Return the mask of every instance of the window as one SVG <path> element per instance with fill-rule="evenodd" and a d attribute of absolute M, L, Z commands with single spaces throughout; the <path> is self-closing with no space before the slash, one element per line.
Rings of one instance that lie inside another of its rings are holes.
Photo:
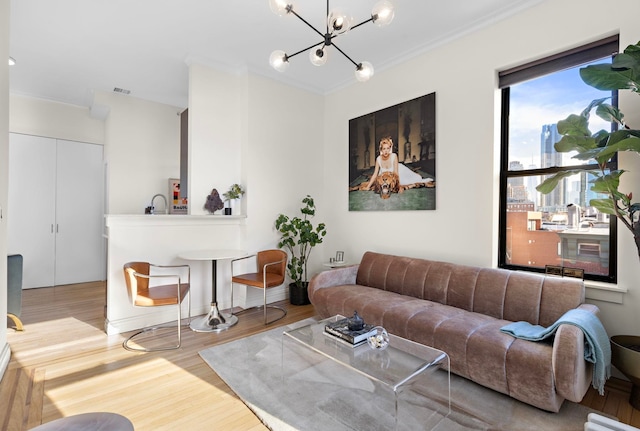
<path fill-rule="evenodd" d="M 555 123 L 571 114 L 580 114 L 593 99 L 610 97 L 617 106 L 617 92 L 604 92 L 584 84 L 579 75 L 579 69 L 589 64 L 610 63 L 613 55 L 618 52 L 618 37 L 614 36 L 598 42 L 499 73 L 499 84 L 502 91 L 502 121 L 500 186 L 499 267 L 544 273 L 546 265 L 583 269 L 585 279 L 614 282 L 616 278 L 616 218 L 600 213 L 588 204 L 592 198 L 603 198 L 590 190 L 590 173 L 596 166 L 572 158 L 573 154 L 556 152 L 554 144 L 561 139 Z M 566 178 L 549 194 L 541 194 L 535 189 L 546 177 L 568 169 L 583 171 Z M 593 113 L 590 118 L 590 129 L 592 133 L 602 129 L 611 129 L 612 125 L 601 121 Z M 615 169 L 617 161 L 613 160 L 609 167 Z"/>

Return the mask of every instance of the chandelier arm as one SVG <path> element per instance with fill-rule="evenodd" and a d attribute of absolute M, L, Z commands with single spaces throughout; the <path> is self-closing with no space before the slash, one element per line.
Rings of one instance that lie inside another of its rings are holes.
<path fill-rule="evenodd" d="M 318 30 L 303 18 L 292 9 L 291 10 L 290 12 L 292 13 L 298 18 L 302 21 L 314 31 L 322 37 L 324 38 L 326 36 Z"/>
<path fill-rule="evenodd" d="M 331 45 L 334 47 L 351 62 L 358 68 L 359 66 L 360 68 L 360 64 L 357 63 L 353 60 L 343 51 L 334 43 Z"/>
<path fill-rule="evenodd" d="M 363 21 L 358 24 L 351 27 L 350 30 L 354 30 L 356 28 L 369 22 L 371 22 L 375 19 L 372 17 L 368 19 L 364 21 Z"/>
<path fill-rule="evenodd" d="M 298 51 L 293 54 L 289 55 L 287 53 L 287 59 L 291 58 L 299 54 L 309 50 L 320 45 L 324 44 L 324 41 L 317 43 L 308 47 Z"/>
<path fill-rule="evenodd" d="M 326 5 L 327 3 L 326 10 L 326 16 L 328 17 L 330 13 L 330 11 L 329 0 L 327 0 Z M 327 19 L 326 26 L 326 34 L 329 34 L 329 23 Z"/>

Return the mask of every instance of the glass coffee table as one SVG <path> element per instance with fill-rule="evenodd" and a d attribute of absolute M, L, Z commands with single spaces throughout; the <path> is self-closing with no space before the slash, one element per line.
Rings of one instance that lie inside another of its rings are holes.
<path fill-rule="evenodd" d="M 339 314 L 312 324 L 283 332 L 283 366 L 284 368 L 285 341 L 290 340 L 360 374 L 392 391 L 394 398 L 394 420 L 397 429 L 399 393 L 408 388 L 420 377 L 437 370 L 445 363 L 447 374 L 450 368 L 449 357 L 445 352 L 396 336 L 389 334 L 389 345 L 383 350 L 372 349 L 367 343 L 354 347 L 325 333 L 325 324 L 345 318 Z M 450 373 L 447 378 L 448 407 L 450 411 Z"/>

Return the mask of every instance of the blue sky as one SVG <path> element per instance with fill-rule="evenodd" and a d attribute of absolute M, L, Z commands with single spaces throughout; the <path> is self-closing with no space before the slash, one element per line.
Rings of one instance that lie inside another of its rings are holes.
<path fill-rule="evenodd" d="M 540 167 L 540 134 L 543 125 L 556 123 L 571 114 L 578 114 L 594 99 L 605 97 L 610 93 L 599 91 L 583 83 L 579 75 L 580 66 L 511 86 L 510 123 L 510 154 L 509 161 L 520 161 L 526 170 L 532 163 Z M 593 132 L 610 126 L 592 114 L 589 129 Z"/>

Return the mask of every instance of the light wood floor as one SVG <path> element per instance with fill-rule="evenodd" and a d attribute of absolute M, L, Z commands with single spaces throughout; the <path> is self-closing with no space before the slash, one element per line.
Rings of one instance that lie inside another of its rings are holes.
<path fill-rule="evenodd" d="M 251 412 L 198 356 L 198 351 L 216 344 L 264 331 L 261 311 L 243 313 L 238 324 L 229 330 L 221 333 L 198 333 L 184 329 L 182 349 L 172 351 L 149 353 L 127 352 L 121 346 L 123 335 L 108 336 L 103 332 L 105 296 L 105 283 L 89 283 L 24 291 L 22 318 L 26 330 L 18 333 L 9 328 L 7 335 L 12 354 L 11 361 L 0 384 L 0 430 L 22 431 L 64 416 L 92 411 L 109 411 L 122 414 L 132 421 L 137 431 L 209 429 L 216 430 L 267 430 Z M 602 397 L 594 390 L 589 391 L 582 404 L 618 417 L 623 422 L 640 427 L 640 411 L 632 408 L 628 402 L 630 384 L 611 378 Z M 282 304 L 288 307 L 288 316 L 265 329 L 283 325 L 315 315 L 313 307 Z"/>

